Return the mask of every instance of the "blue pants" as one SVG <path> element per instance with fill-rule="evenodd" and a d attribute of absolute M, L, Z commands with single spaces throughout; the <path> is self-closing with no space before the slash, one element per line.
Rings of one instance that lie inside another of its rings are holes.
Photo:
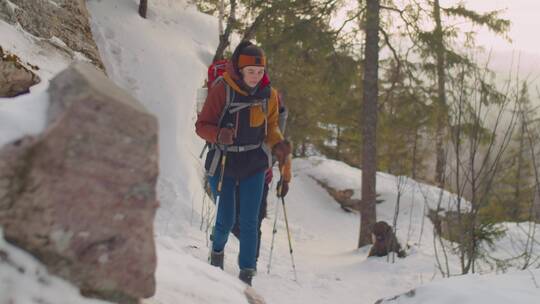
<path fill-rule="evenodd" d="M 236 187 L 238 184 L 238 189 L 240 212 L 239 216 L 240 232 L 240 249 L 238 262 L 240 269 L 256 269 L 256 257 L 258 242 L 258 217 L 262 196 L 265 174 L 263 171 L 239 181 L 230 177 L 224 177 L 217 215 L 216 223 L 213 235 L 213 251 L 218 252 L 223 251 L 227 242 L 229 234 L 234 225 L 236 218 L 235 204 Z M 218 197 L 217 188 L 219 181 L 219 174 L 215 174 L 209 181 L 214 197 Z"/>

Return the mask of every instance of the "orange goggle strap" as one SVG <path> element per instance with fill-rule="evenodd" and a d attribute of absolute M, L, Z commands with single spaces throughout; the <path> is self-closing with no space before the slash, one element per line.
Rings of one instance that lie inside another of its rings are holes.
<path fill-rule="evenodd" d="M 238 66 L 239 70 L 240 69 L 246 66 L 266 66 L 266 57 L 262 56 L 239 55 Z"/>

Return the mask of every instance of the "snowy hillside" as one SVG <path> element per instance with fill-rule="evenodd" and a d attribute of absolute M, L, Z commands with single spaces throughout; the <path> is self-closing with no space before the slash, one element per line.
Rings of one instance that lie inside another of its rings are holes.
<path fill-rule="evenodd" d="M 114 1 L 88 0 L 94 36 L 107 71 L 112 80 L 132 94 L 160 119 L 160 176 L 158 190 L 161 205 L 155 221 L 158 262 L 156 295 L 144 303 L 176 304 L 247 303 L 244 293 L 245 286 L 237 279 L 238 241 L 231 236 L 227 247 L 224 272 L 208 265 L 207 231 L 211 203 L 204 193 L 201 180 L 204 174 L 199 156 L 203 143 L 194 133 L 196 89 L 202 85 L 213 51 L 217 45 L 217 22 L 215 18 L 200 13 L 182 0 L 150 0 L 148 19 L 143 19 L 136 15 L 138 0 L 118 0 Z M 448 280 L 442 279 L 436 266 L 432 223 L 426 218 L 427 208 L 436 206 L 441 192 L 436 188 L 418 183 L 410 179 L 379 173 L 377 190 L 384 202 L 377 206 L 378 219 L 391 223 L 394 219 L 398 190 L 401 194 L 396 234 L 402 245 L 409 245 L 406 259 L 396 259 L 394 264 L 386 258 L 367 258 L 368 248 L 356 249 L 359 225 L 359 214 L 345 212 L 314 179 L 322 181 L 339 190 L 353 189 L 358 199 L 361 171 L 336 161 L 315 157 L 307 159 L 294 159 L 294 175 L 286 205 L 291 228 L 298 281 L 294 281 L 282 210 L 273 193 L 269 197 L 268 219 L 263 222 L 263 235 L 258 270 L 253 286 L 269 303 L 287 304 L 291 303 L 371 303 L 416 289 L 414 298 L 402 297 L 389 303 L 503 303 L 491 301 L 499 294 L 487 292 L 494 289 L 510 295 L 514 303 L 529 303 L 540 298 L 539 272 L 519 272 L 503 276 L 466 276 Z M 26 133 L 40 132 L 39 118 L 42 112 L 31 104 L 36 103 L 45 108 L 47 82 L 43 81 L 31 94 L 4 103 L 0 98 L 0 145 Z M 0 21 L 0 34 L 13 36 L 11 48 L 23 49 L 27 60 L 44 66 L 40 76 L 46 80 L 66 66 L 67 62 L 35 52 L 36 48 L 24 40 L 24 36 Z M 520 226 L 508 223 L 511 239 L 500 239 L 500 258 L 522 251 L 524 235 Z M 267 274 L 273 221 L 277 211 L 278 218 L 277 232 L 271 271 Z M 451 209 L 453 195 L 443 192 L 444 208 Z M 458 273 L 458 261 L 452 256 L 449 261 L 453 273 Z M 38 123 L 29 127 L 25 119 L 31 114 Z M 63 288 L 53 286 L 52 291 L 62 292 Z"/>
<path fill-rule="evenodd" d="M 193 246 L 206 250 L 202 244 L 194 244 L 185 236 L 193 234 L 203 242 L 204 234 L 189 225 L 192 203 L 202 200 L 202 181 L 203 173 L 197 159 L 203 143 L 194 136 L 195 104 L 195 91 L 203 84 L 206 62 L 211 61 L 211 52 L 217 45 L 217 39 L 213 39 L 218 21 L 200 13 L 182 1 L 159 0 L 150 2 L 148 20 L 142 19 L 136 14 L 138 1 L 124 0 L 119 1 L 88 1 L 88 8 L 92 17 L 92 28 L 96 42 L 110 78 L 137 98 L 154 114 L 159 118 L 160 174 L 158 185 L 158 193 L 160 204 L 155 224 L 158 255 L 157 284 L 157 294 L 151 303 L 247 303 L 242 283 L 235 278 L 208 266 L 203 258 L 196 260 L 186 251 Z"/>
<path fill-rule="evenodd" d="M 384 301 L 379 304 L 419 304 L 423 303 L 438 304 L 454 303 L 467 304 L 487 303 L 494 304 L 519 303 L 528 304 L 538 303 L 539 297 L 540 281 L 540 270 L 536 269 L 528 272 L 517 272 L 496 276 L 492 275 L 478 276 L 474 275 L 452 278 L 447 280 L 429 284 L 410 291 L 403 295 L 393 297 Z"/>
<path fill-rule="evenodd" d="M 43 50 L 39 44 L 37 39 L 33 39 L 31 35 L 20 29 L 17 29 L 0 19 L 0 39 L 2 48 L 9 52 L 16 52 L 23 62 L 35 65 L 39 65 L 40 69 L 35 73 L 44 81 L 31 88 L 32 96 L 24 95 L 14 98 L 0 98 L 0 139 L 0 147 L 8 142 L 27 134 L 38 134 L 45 126 L 45 113 L 48 103 L 48 94 L 45 92 L 48 87 L 48 80 L 68 66 L 69 62 L 68 59 L 55 49 L 51 49 Z"/>
<path fill-rule="evenodd" d="M 225 273 L 229 275 L 227 280 L 217 271 L 205 265 L 208 252 L 206 237 L 209 198 L 204 196 L 201 184 L 202 165 L 198 157 L 203 142 L 194 134 L 194 109 L 196 89 L 202 84 L 212 53 L 217 43 L 216 20 L 196 12 L 183 2 L 162 0 L 151 2 L 149 20 L 142 20 L 132 13 L 136 6 L 135 1 L 126 0 L 113 3 L 94 1 L 89 2 L 97 42 L 104 61 L 114 80 L 130 91 L 160 118 L 162 152 L 160 189 L 161 206 L 156 223 L 158 234 L 158 291 L 152 303 L 172 303 L 175 295 L 187 299 L 185 291 L 197 287 L 199 300 L 192 303 L 212 303 L 211 299 L 233 282 L 238 273 L 236 262 L 238 243 L 232 236 L 226 250 Z M 391 264 L 384 258 L 366 259 L 368 249 L 355 250 L 359 224 L 358 215 L 343 212 L 333 200 L 310 176 L 316 176 L 337 182 L 336 188 L 356 188 L 360 183 L 360 171 L 340 163 L 316 159 L 294 161 L 294 177 L 287 203 L 292 232 L 298 283 L 294 281 L 283 219 L 280 211 L 271 274 L 266 274 L 271 238 L 271 227 L 276 208 L 274 195 L 270 200 L 269 218 L 263 222 L 263 238 L 257 276 L 254 281 L 254 287 L 270 303 L 373 303 L 378 299 L 405 292 L 439 276 L 434 262 L 433 229 L 430 221 L 425 219 L 426 206 L 436 206 L 439 194 L 438 189 L 380 173 L 378 190 L 385 202 L 378 207 L 379 218 L 391 222 L 394 215 L 398 181 L 403 181 L 403 194 L 398 222 L 398 237 L 403 244 L 410 244 L 409 257 Z M 232 300 L 236 292 L 227 291 L 218 303 L 240 303 Z M 453 263 L 453 270 L 457 272 L 457 263 Z M 444 199 L 452 196 L 444 192 Z M 214 281 L 219 279 L 223 286 Z"/>

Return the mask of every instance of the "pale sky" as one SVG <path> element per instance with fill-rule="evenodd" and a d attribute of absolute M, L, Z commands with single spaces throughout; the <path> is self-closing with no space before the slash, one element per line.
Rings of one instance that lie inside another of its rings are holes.
<path fill-rule="evenodd" d="M 514 71 L 519 70 L 519 74 L 533 82 L 532 84 L 538 91 L 538 95 L 540 95 L 540 0 L 440 0 L 442 6 L 446 7 L 460 2 L 464 3 L 466 7 L 481 13 L 494 10 L 505 10 L 500 16 L 511 21 L 511 27 L 508 36 L 513 40 L 511 42 L 499 37 L 485 29 L 480 28 L 476 28 L 477 34 L 477 44 L 484 47 L 488 51 L 492 51 L 490 59 L 490 68 L 502 75 L 507 74 L 510 70 Z M 343 12 L 334 17 L 331 23 L 334 27 L 339 27 L 345 18 L 345 13 Z M 349 9 L 355 8 L 357 2 L 356 0 L 349 0 Z M 463 25 L 463 30 L 471 30 L 471 25 Z M 519 58 L 519 67 L 516 66 Z"/>
<path fill-rule="evenodd" d="M 540 0 L 464 0 L 466 7 L 482 12 L 500 9 L 506 9 L 506 12 L 501 16 L 510 20 L 512 24 L 509 36 L 512 38 L 512 44 L 490 33 L 486 30 L 481 30 L 478 36 L 478 42 L 483 45 L 488 49 L 492 48 L 497 51 L 505 51 L 520 50 L 527 53 L 533 53 L 540 56 Z M 455 0 L 441 0 L 441 5 L 445 6 L 451 4 L 459 2 Z"/>
<path fill-rule="evenodd" d="M 511 21 L 511 27 L 509 35 L 512 40 L 512 43 L 498 37 L 484 29 L 476 29 L 479 33 L 476 40 L 487 49 L 492 49 L 504 52 L 513 50 L 526 52 L 540 56 L 540 0 L 460 0 L 466 4 L 467 8 L 480 12 L 485 12 L 495 10 L 506 10 L 501 16 Z M 333 19 L 331 23 L 334 27 L 338 27 L 346 19 L 344 12 L 348 9 L 345 9 Z M 449 6 L 461 2 L 458 0 L 440 0 L 442 6 Z M 352 8 L 356 6 L 357 0 L 349 0 L 347 7 Z M 471 28 L 465 26 L 466 31 Z"/>

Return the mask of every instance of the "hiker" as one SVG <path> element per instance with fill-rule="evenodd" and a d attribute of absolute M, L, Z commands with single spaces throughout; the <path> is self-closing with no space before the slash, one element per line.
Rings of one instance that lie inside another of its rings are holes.
<path fill-rule="evenodd" d="M 265 179 L 261 203 L 258 218 L 258 239 L 256 255 L 256 260 L 258 261 L 260 250 L 262 232 L 261 227 L 263 219 L 267 217 L 267 200 L 270 184 L 273 179 L 273 174 L 272 167 L 269 167 L 265 173 Z M 278 195 L 286 195 L 288 191 L 288 186 L 291 179 L 291 161 L 288 157 L 283 168 L 283 186 L 281 191 Z M 281 132 L 285 133 L 286 122 L 288 114 L 288 111 L 283 102 L 283 98 L 278 95 L 279 113 L 279 127 Z M 236 221 L 231 232 L 240 240 L 240 227 L 238 219 L 240 212 L 238 196 L 236 198 Z M 273 164 L 276 162 L 273 159 Z"/>
<path fill-rule="evenodd" d="M 262 49 L 247 41 L 243 41 L 236 47 L 221 80 L 211 87 L 195 126 L 197 134 L 211 144 L 205 163 L 209 183 L 214 197 L 219 199 L 216 222 L 212 236 L 212 245 L 210 257 L 210 264 L 223 269 L 224 257 L 224 249 L 235 220 L 235 195 L 237 186 L 240 203 L 240 251 L 238 261 L 240 271 L 239 278 L 250 286 L 256 271 L 257 230 L 259 210 L 263 191 L 265 172 L 271 165 L 271 152 L 275 157 L 282 168 L 291 151 L 290 145 L 284 138 L 278 127 L 278 92 L 270 86 L 269 78 L 266 73 L 266 58 Z M 218 192 L 218 182 L 222 187 Z M 221 174 L 224 180 L 220 183 Z M 220 161 L 226 160 L 225 165 Z"/>

